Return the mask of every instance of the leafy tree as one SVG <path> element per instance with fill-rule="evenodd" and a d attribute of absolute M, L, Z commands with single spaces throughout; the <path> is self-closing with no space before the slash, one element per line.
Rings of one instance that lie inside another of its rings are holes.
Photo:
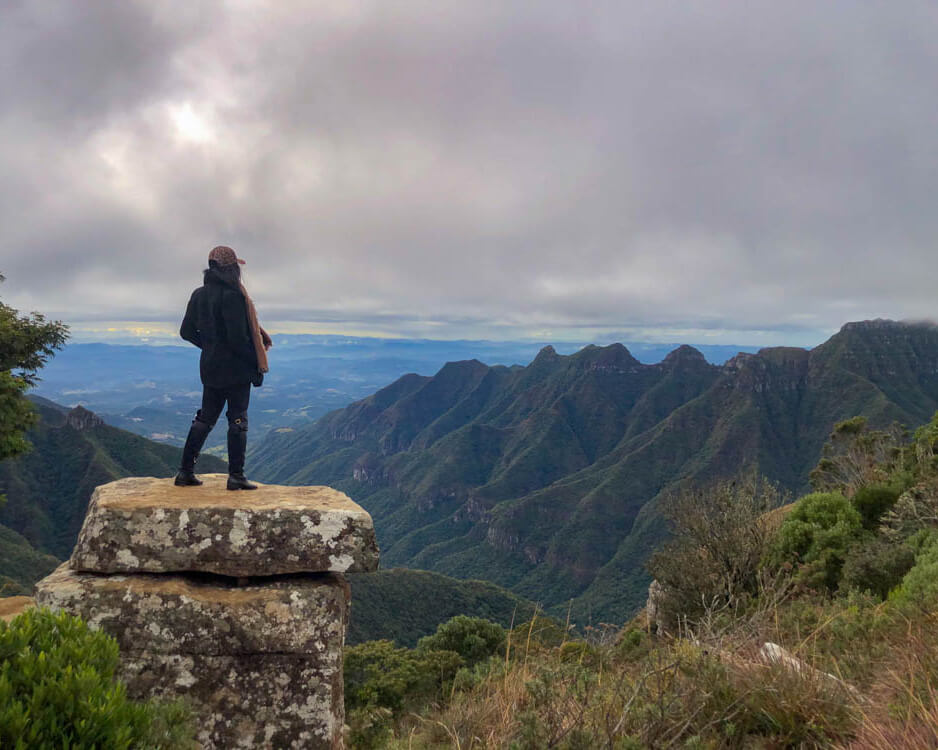
<path fill-rule="evenodd" d="M 368 642 L 346 649 L 344 660 L 345 702 L 347 710 L 372 707 L 386 708 L 397 715 L 416 702 L 440 697 L 443 686 L 451 680 L 463 662 L 459 655 L 451 651 L 417 650 L 398 647 L 388 639 Z"/>
<path fill-rule="evenodd" d="M 39 313 L 21 316 L 18 311 L 0 302 L 0 459 L 16 456 L 28 450 L 29 444 L 23 433 L 35 423 L 36 415 L 25 395 L 26 390 L 37 382 L 37 371 L 43 367 L 49 357 L 66 342 L 68 327 L 59 321 L 49 322 Z M 5 278 L 0 274 L 0 283 Z"/>
<path fill-rule="evenodd" d="M 902 481 L 893 481 L 891 482 L 879 482 L 862 486 L 858 488 L 851 499 L 854 506 L 862 516 L 864 528 L 872 530 L 877 528 L 884 513 L 893 507 L 906 487 Z"/>
<path fill-rule="evenodd" d="M 102 632 L 90 630 L 84 622 L 65 613 L 53 614 L 47 610 L 29 609 L 9 624 L 0 621 L 0 747 L 21 748 L 174 748 L 191 747 L 193 734 L 187 710 L 180 703 L 136 702 L 129 699 L 122 684 L 113 680 L 118 664 L 117 641 Z"/>
<path fill-rule="evenodd" d="M 449 651 L 457 653 L 469 667 L 500 651 L 506 642 L 506 631 L 499 625 L 483 618 L 459 615 L 438 626 L 435 634 L 421 638 L 418 644 L 418 651 Z"/>

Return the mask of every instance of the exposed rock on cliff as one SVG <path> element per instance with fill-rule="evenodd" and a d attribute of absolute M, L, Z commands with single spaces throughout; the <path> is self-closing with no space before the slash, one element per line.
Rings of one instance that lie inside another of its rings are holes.
<path fill-rule="evenodd" d="M 36 604 L 74 613 L 115 637 L 121 648 L 121 673 L 132 696 L 185 696 L 198 712 L 198 740 L 205 748 L 341 748 L 344 722 L 342 652 L 348 619 L 349 589 L 341 573 L 347 570 L 375 570 L 379 559 L 370 516 L 345 495 L 325 487 L 262 487 L 254 492 L 227 492 L 221 475 L 208 475 L 202 488 L 176 488 L 169 479 L 130 478 L 97 488 L 73 558 L 37 584 Z"/>
<path fill-rule="evenodd" d="M 93 412 L 79 405 L 68 412 L 65 418 L 66 423 L 70 426 L 79 431 L 90 429 L 104 424 L 103 420 Z"/>

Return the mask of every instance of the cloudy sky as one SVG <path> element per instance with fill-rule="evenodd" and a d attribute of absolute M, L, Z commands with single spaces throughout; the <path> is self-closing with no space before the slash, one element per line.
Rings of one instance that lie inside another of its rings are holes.
<path fill-rule="evenodd" d="M 5 0 L 0 6 L 0 272 L 7 276 L 0 295 L 7 304 L 64 318 L 78 331 L 175 326 L 213 244 L 229 244 L 248 260 L 246 280 L 265 322 L 282 331 L 333 331 L 390 335 L 578 340 L 622 338 L 702 342 L 816 344 L 848 319 L 938 318 L 938 3 L 908 1 L 744 1 L 388 0 L 253 1 Z"/>

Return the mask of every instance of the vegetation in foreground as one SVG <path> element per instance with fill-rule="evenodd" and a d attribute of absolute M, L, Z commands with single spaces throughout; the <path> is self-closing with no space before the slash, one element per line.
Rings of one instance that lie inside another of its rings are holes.
<path fill-rule="evenodd" d="M 432 748 L 780 748 L 815 747 L 916 749 L 938 745 L 938 484 L 938 416 L 910 437 L 897 430 L 873 431 L 861 418 L 838 424 L 812 479 L 817 491 L 774 511 L 783 499 L 772 485 L 754 477 L 676 493 L 666 511 L 675 526 L 673 540 L 648 563 L 661 586 L 651 629 L 643 617 L 623 627 L 601 627 L 576 636 L 552 620 L 537 618 L 508 630 L 476 618 L 455 618 L 409 650 L 381 640 L 349 648 L 346 659 L 346 704 L 353 748 Z"/>
<path fill-rule="evenodd" d="M 53 614 L 46 610 L 28 609 L 8 624 L 0 621 L 0 747 L 18 750 L 29 748 L 105 748 L 116 750 L 124 748 L 192 748 L 195 733 L 187 709 L 180 703 L 139 702 L 128 699 L 123 684 L 114 678 L 119 663 L 117 641 L 102 632 L 91 631 L 80 619 L 63 613 Z"/>
<path fill-rule="evenodd" d="M 352 600 L 346 643 L 352 645 L 372 640 L 389 639 L 402 646 L 415 646 L 421 637 L 432 634 L 439 625 L 459 614 L 480 617 L 504 626 L 532 617 L 536 610 L 535 604 L 486 581 L 457 579 L 427 571 L 404 569 L 383 569 L 376 572 L 350 576 Z"/>

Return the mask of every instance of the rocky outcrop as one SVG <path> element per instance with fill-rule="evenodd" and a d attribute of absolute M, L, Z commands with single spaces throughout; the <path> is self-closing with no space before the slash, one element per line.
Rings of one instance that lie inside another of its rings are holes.
<path fill-rule="evenodd" d="M 647 626 L 649 631 L 665 637 L 668 634 L 669 624 L 666 619 L 665 602 L 665 595 L 664 588 L 657 579 L 654 579 L 649 586 L 645 610 L 647 621 Z"/>
<path fill-rule="evenodd" d="M 65 422 L 79 432 L 104 424 L 103 420 L 93 412 L 79 405 L 69 411 L 65 417 Z"/>
<path fill-rule="evenodd" d="M 98 487 L 93 493 L 85 520 L 71 558 L 71 567 L 76 570 L 102 573 L 198 571 L 238 577 L 309 572 L 366 572 L 377 568 L 378 554 L 371 517 L 345 494 L 327 487 L 286 487 L 261 485 L 255 492 L 228 492 L 225 487 L 225 474 L 203 475 L 204 486 L 195 491 L 188 487 L 176 487 L 162 479 L 126 478 Z M 258 572 L 259 560 L 263 565 L 262 573 Z"/>
<path fill-rule="evenodd" d="M 121 674 L 132 697 L 185 697 L 198 713 L 198 740 L 203 748 L 342 748 L 343 715 L 342 651 L 348 618 L 349 590 L 342 571 L 376 569 L 378 556 L 370 516 L 343 494 L 324 487 L 261 487 L 255 492 L 227 492 L 222 475 L 206 475 L 204 487 L 176 488 L 171 480 L 144 478 L 122 479 L 97 488 L 73 557 L 37 585 L 36 604 L 82 616 L 91 626 L 115 636 L 121 649 Z"/>

